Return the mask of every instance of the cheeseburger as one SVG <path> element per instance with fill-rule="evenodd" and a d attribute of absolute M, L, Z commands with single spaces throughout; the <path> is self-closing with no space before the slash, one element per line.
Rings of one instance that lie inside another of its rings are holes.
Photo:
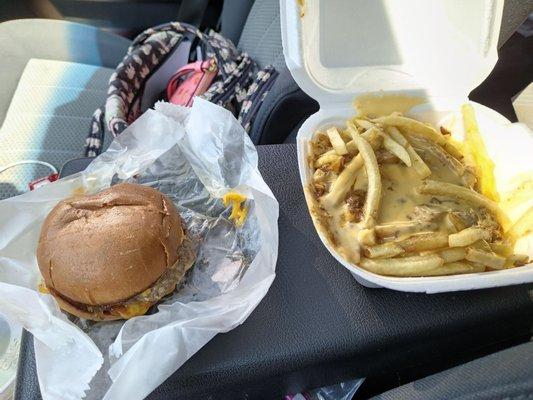
<path fill-rule="evenodd" d="M 163 194 L 152 188 L 136 184 L 123 183 L 111 187 L 96 194 L 78 196 L 61 201 L 52 210 L 43 223 L 37 250 L 37 260 L 43 278 L 42 289 L 54 296 L 62 309 L 76 316 L 96 321 L 123 319 L 145 314 L 149 308 L 163 297 L 173 292 L 194 261 L 195 256 L 192 244 L 184 231 L 183 222 L 172 202 Z"/>

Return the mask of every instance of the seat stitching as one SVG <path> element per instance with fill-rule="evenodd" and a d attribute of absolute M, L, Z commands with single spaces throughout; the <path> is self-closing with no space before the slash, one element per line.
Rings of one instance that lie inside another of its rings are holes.
<path fill-rule="evenodd" d="M 256 19 L 261 19 L 256 15 L 260 15 L 262 10 L 264 9 L 268 2 L 264 1 L 262 2 L 257 2 L 253 5 L 243 29 L 243 32 L 240 40 L 239 41 L 239 48 L 243 43 L 250 34 L 247 32 L 251 30 L 252 29 L 248 27 L 255 25 L 251 22 Z"/>
<path fill-rule="evenodd" d="M 257 46 L 260 46 L 262 43 L 265 37 L 270 30 L 274 22 L 279 19 L 279 14 L 278 16 L 277 14 L 268 26 L 258 42 Z"/>

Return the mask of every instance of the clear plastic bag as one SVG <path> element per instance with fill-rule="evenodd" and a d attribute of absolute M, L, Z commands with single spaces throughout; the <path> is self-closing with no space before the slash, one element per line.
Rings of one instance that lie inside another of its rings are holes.
<path fill-rule="evenodd" d="M 330 386 L 312 390 L 308 392 L 301 393 L 294 395 L 287 395 L 284 400 L 351 400 L 354 395 L 364 381 L 364 377 L 360 379 L 356 379 Z"/>
<path fill-rule="evenodd" d="M 38 377 L 43 399 L 80 399 L 86 391 L 87 399 L 142 399 L 176 370 L 189 358 L 219 332 L 227 332 L 242 323 L 266 294 L 274 278 L 278 244 L 277 220 L 279 211 L 277 202 L 258 171 L 256 150 L 241 126 L 227 110 L 197 98 L 192 109 L 161 103 L 138 119 L 97 158 L 84 171 L 23 195 L 0 201 L 0 312 L 20 323 L 34 335 Z M 197 259 L 180 290 L 157 305 L 157 312 L 125 321 L 94 323 L 64 316 L 51 296 L 37 291 L 40 276 L 35 255 L 41 224 L 49 211 L 59 200 L 80 192 L 92 193 L 121 181 L 134 181 L 157 188 L 174 201 L 197 244 Z M 232 189 L 247 196 L 248 216 L 243 226 L 237 229 L 228 219 L 230 210 L 222 204 L 220 197 Z"/>

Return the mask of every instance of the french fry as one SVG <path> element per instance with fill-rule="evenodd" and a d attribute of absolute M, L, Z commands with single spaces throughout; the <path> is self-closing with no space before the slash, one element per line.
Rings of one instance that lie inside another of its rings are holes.
<path fill-rule="evenodd" d="M 353 139 L 359 150 L 359 155 L 363 158 L 365 169 L 367 174 L 368 182 L 367 196 L 365 204 L 363 219 L 363 224 L 365 228 L 370 228 L 374 226 L 379 208 L 381 197 L 381 177 L 375 154 L 370 143 L 357 134 L 352 133 Z"/>
<path fill-rule="evenodd" d="M 529 257 L 528 255 L 520 254 L 514 254 L 510 256 L 506 259 L 505 267 L 507 268 L 523 266 L 529 262 Z"/>
<path fill-rule="evenodd" d="M 405 235 L 417 233 L 425 231 L 435 231 L 437 228 L 437 224 L 430 222 L 401 222 L 403 223 L 398 223 L 382 225 L 376 225 L 374 228 L 377 236 L 381 238 L 388 238 L 392 237 L 397 238 Z"/>
<path fill-rule="evenodd" d="M 404 147 L 397 142 L 392 139 L 387 135 L 383 133 L 383 147 L 391 153 L 400 159 L 403 163 L 409 167 L 412 165 L 411 159 L 408 153 Z"/>
<path fill-rule="evenodd" d="M 448 138 L 444 144 L 442 146 L 444 149 L 446 151 L 453 157 L 458 160 L 461 160 L 464 156 L 462 152 L 458 149 L 454 143 L 452 138 Z"/>
<path fill-rule="evenodd" d="M 382 135 L 380 130 L 376 128 L 372 128 L 360 134 L 360 138 L 361 137 L 367 141 L 372 147 L 375 150 L 379 149 L 382 143 L 383 139 Z"/>
<path fill-rule="evenodd" d="M 472 248 L 467 248 L 465 258 L 469 261 L 482 264 L 487 266 L 493 269 L 503 269 L 505 265 L 506 259 L 503 257 L 483 251 L 478 249 Z"/>
<path fill-rule="evenodd" d="M 326 177 L 326 173 L 321 169 L 316 169 L 313 175 L 313 181 L 316 182 L 320 182 L 324 181 Z"/>
<path fill-rule="evenodd" d="M 502 196 L 502 199 L 500 203 L 503 207 L 507 209 L 511 209 L 518 206 L 523 204 L 530 200 L 533 196 L 533 175 L 525 173 L 527 174 L 521 174 L 512 180 L 516 182 L 513 189 L 505 192 Z"/>
<path fill-rule="evenodd" d="M 478 263 L 472 262 L 468 262 L 471 266 L 475 268 L 475 271 L 472 272 L 483 272 L 487 269 L 485 265 Z"/>
<path fill-rule="evenodd" d="M 510 228 L 505 234 L 513 243 L 520 238 L 527 236 L 533 232 L 533 207 L 530 207 Z"/>
<path fill-rule="evenodd" d="M 488 155 L 484 142 L 480 134 L 473 107 L 469 104 L 464 104 L 461 108 L 465 133 L 465 140 L 468 150 L 472 157 L 476 165 L 478 171 L 479 183 L 479 188 L 482 194 L 492 201 L 499 201 L 499 196 L 496 188 L 496 184 L 494 174 L 494 164 Z"/>
<path fill-rule="evenodd" d="M 410 157 L 412 162 L 412 165 L 419 176 L 424 179 L 431 175 L 431 171 L 422 158 L 418 154 L 414 148 L 410 144 L 405 148 Z"/>
<path fill-rule="evenodd" d="M 353 186 L 353 190 L 360 190 L 366 192 L 366 188 L 368 187 L 368 180 L 367 176 L 366 171 L 363 167 L 357 172 L 355 182 Z"/>
<path fill-rule="evenodd" d="M 357 148 L 353 140 L 351 140 L 345 143 L 345 145 L 349 155 L 356 155 L 358 152 Z M 335 149 L 331 149 L 322 154 L 321 156 L 332 155 L 338 155 Z"/>
<path fill-rule="evenodd" d="M 350 190 L 355 180 L 357 173 L 363 166 L 363 157 L 359 154 L 351 160 L 345 167 L 332 185 L 329 193 L 320 198 L 322 203 L 327 206 L 332 206 L 340 204 Z"/>
<path fill-rule="evenodd" d="M 399 144 L 405 148 L 409 145 L 409 143 L 402 134 L 399 130 L 399 129 L 394 126 L 388 126 L 385 128 L 386 132 L 390 135 L 392 139 L 399 143 Z"/>
<path fill-rule="evenodd" d="M 323 166 L 328 164 L 332 164 L 338 162 L 341 158 L 341 156 L 334 154 L 329 153 L 325 153 L 319 157 L 314 164 L 315 168 L 319 168 Z"/>
<path fill-rule="evenodd" d="M 475 264 L 464 262 L 448 262 L 443 265 L 432 270 L 426 272 L 423 276 L 439 276 L 461 274 L 466 274 L 470 273 L 483 272 L 486 267 L 480 264 Z"/>
<path fill-rule="evenodd" d="M 461 177 L 462 181 L 467 187 L 471 188 L 475 187 L 476 183 L 477 183 L 477 179 L 476 175 L 472 172 L 471 172 L 470 168 L 465 168 L 463 175 Z"/>
<path fill-rule="evenodd" d="M 374 124 L 371 122 L 367 120 L 360 119 L 356 119 L 354 120 L 358 127 L 359 127 L 366 130 L 371 129 L 374 127 Z"/>
<path fill-rule="evenodd" d="M 347 132 L 350 136 L 353 141 L 353 139 L 354 134 L 360 134 L 359 128 L 357 126 L 352 120 L 347 120 L 346 123 L 346 128 Z"/>
<path fill-rule="evenodd" d="M 363 229 L 358 232 L 358 242 L 365 246 L 372 246 L 376 244 L 376 237 L 374 229 L 370 228 L 372 229 Z"/>
<path fill-rule="evenodd" d="M 394 243 L 399 246 L 407 252 L 418 252 L 430 250 L 434 250 L 448 246 L 448 235 L 443 232 L 435 232 L 433 233 L 425 233 L 417 234 L 403 240 Z"/>
<path fill-rule="evenodd" d="M 432 254 L 433 255 L 419 256 L 414 256 L 397 258 L 377 259 L 361 258 L 360 265 L 366 269 L 376 274 L 396 276 L 419 276 L 423 275 L 427 272 L 439 267 L 443 265 L 444 261 L 438 255 Z"/>
<path fill-rule="evenodd" d="M 444 182 L 429 180 L 425 180 L 419 190 L 419 192 L 423 194 L 430 194 L 450 197 L 462 200 L 467 203 L 473 206 L 484 207 L 495 216 L 504 227 L 509 225 L 508 218 L 499 207 L 497 203 L 468 188 Z"/>
<path fill-rule="evenodd" d="M 349 154 L 352 155 L 356 155 L 358 152 L 357 146 L 356 146 L 355 142 L 352 141 L 354 140 L 350 140 L 350 141 L 346 143 L 346 147 Z"/>
<path fill-rule="evenodd" d="M 462 247 L 452 247 L 454 248 L 449 248 L 442 250 L 438 253 L 441 258 L 443 258 L 444 262 L 447 263 L 456 262 L 465 259 L 466 253 L 466 248 Z"/>
<path fill-rule="evenodd" d="M 346 143 L 352 140 L 351 135 L 347 130 L 343 129 L 338 129 L 339 133 L 341 137 Z"/>
<path fill-rule="evenodd" d="M 489 243 L 490 246 L 492 251 L 499 255 L 503 257 L 510 257 L 513 253 L 513 248 L 509 244 L 503 243 Z"/>
<path fill-rule="evenodd" d="M 338 155 L 340 156 L 344 155 L 348 153 L 347 147 L 344 141 L 335 127 L 331 127 L 326 132 L 329 138 L 333 148 Z"/>
<path fill-rule="evenodd" d="M 346 123 L 347 127 L 347 130 L 352 136 L 357 135 L 368 141 L 374 150 L 379 149 L 382 143 L 383 138 L 382 137 L 382 133 L 379 129 L 374 126 L 367 130 L 359 134 L 359 130 L 352 121 L 348 120 Z M 349 142 L 354 144 L 358 152 L 358 150 L 354 140 L 352 140 Z"/>
<path fill-rule="evenodd" d="M 319 158 L 327 155 L 329 156 L 330 155 L 337 155 L 336 151 L 333 149 L 331 149 L 326 151 L 320 155 L 319 154 Z"/>
<path fill-rule="evenodd" d="M 464 247 L 470 245 L 475 242 L 479 240 L 491 240 L 491 235 L 490 231 L 482 228 L 476 227 L 469 227 L 457 233 L 450 234 L 448 238 L 448 243 L 450 247 Z"/>
<path fill-rule="evenodd" d="M 431 153 L 435 156 L 442 162 L 448 165 L 450 169 L 456 173 L 460 177 L 462 182 L 464 186 L 471 188 L 475 186 L 477 179 L 476 175 L 472 171 L 472 166 L 466 166 L 461 162 L 446 151 L 440 146 L 431 142 L 430 149 Z"/>
<path fill-rule="evenodd" d="M 491 253 L 493 253 L 489 243 L 485 240 L 481 239 L 483 240 L 479 240 L 473 243 L 470 247 L 486 252 Z"/>
<path fill-rule="evenodd" d="M 398 129 L 394 126 L 387 126 L 386 129 L 387 133 L 398 143 L 404 147 L 409 156 L 411 160 L 411 164 L 415 169 L 418 175 L 423 179 L 427 178 L 431 174 L 431 170 L 429 168 L 409 142 Z"/>
<path fill-rule="evenodd" d="M 390 258 L 404 253 L 406 251 L 396 244 L 391 242 L 392 243 L 387 243 L 379 245 L 364 247 L 363 249 L 363 253 L 366 257 L 374 259 L 375 258 Z"/>
<path fill-rule="evenodd" d="M 434 128 L 419 121 L 406 117 L 395 115 L 390 115 L 374 119 L 373 118 L 372 122 L 381 124 L 387 126 L 394 126 L 401 129 L 405 134 L 418 136 L 427 138 L 438 144 L 443 144 L 446 140 L 443 135 L 437 132 Z"/>
<path fill-rule="evenodd" d="M 465 229 L 470 226 L 467 221 L 463 218 L 457 213 L 451 212 L 449 212 L 445 217 L 445 222 L 451 231 L 457 232 L 462 230 Z"/>
<path fill-rule="evenodd" d="M 448 213 L 447 213 L 444 218 L 443 221 L 447 231 L 451 233 L 455 233 L 459 231 L 459 230 L 453 222 L 452 217 L 449 216 L 452 214 Z"/>
<path fill-rule="evenodd" d="M 331 163 L 327 163 L 323 168 L 325 168 L 338 174 L 342 168 L 344 164 L 344 159 L 345 158 L 341 157 L 335 161 Z"/>
<path fill-rule="evenodd" d="M 461 179 L 464 184 L 469 187 L 473 186 L 475 184 L 476 180 L 475 176 L 468 171 L 462 163 L 447 152 L 439 145 L 429 140 L 423 140 L 424 144 L 427 146 L 427 150 L 431 152 L 439 161 L 448 166 L 449 169 L 455 172 Z"/>

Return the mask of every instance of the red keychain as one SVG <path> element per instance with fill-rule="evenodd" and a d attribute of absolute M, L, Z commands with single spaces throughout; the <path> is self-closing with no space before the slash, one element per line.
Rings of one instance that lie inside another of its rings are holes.
<path fill-rule="evenodd" d="M 216 76 L 218 71 L 215 57 L 207 60 L 194 62 L 186 65 L 181 68 L 171 77 L 167 86 L 167 98 L 170 103 L 185 106 L 191 106 L 194 97 L 202 94 L 207 90 Z"/>

